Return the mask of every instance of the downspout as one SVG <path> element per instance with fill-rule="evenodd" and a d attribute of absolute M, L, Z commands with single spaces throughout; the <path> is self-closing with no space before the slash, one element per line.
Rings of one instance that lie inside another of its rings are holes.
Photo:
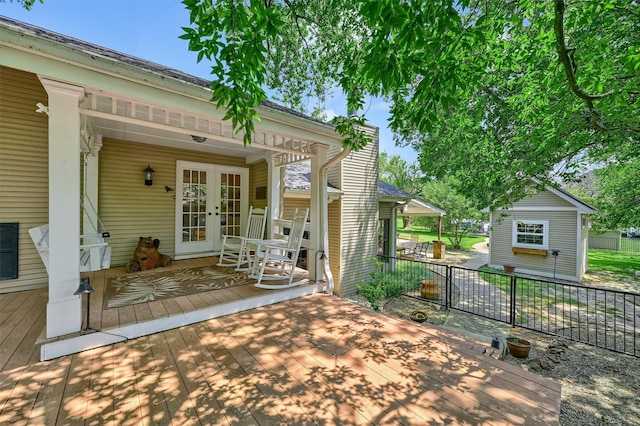
<path fill-rule="evenodd" d="M 324 198 L 323 203 L 322 225 L 323 231 L 323 251 L 318 253 L 321 254 L 319 259 L 316 259 L 316 264 L 318 267 L 318 260 L 320 260 L 327 285 L 327 294 L 333 294 L 335 284 L 333 276 L 330 270 L 328 257 L 327 253 L 328 249 L 328 217 L 327 200 Z M 326 162 L 320 169 L 320 182 L 325 183 L 326 171 L 339 163 L 351 153 L 351 149 L 345 146 L 336 156 Z"/>

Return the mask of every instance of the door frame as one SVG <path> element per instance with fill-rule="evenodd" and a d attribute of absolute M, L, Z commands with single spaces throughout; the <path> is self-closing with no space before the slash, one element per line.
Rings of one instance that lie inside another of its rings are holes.
<path fill-rule="evenodd" d="M 175 239 L 175 260 L 211 256 L 219 254 L 221 246 L 222 236 L 220 232 L 220 216 L 212 212 L 219 212 L 222 201 L 220 195 L 221 173 L 231 173 L 241 175 L 240 219 L 241 223 L 241 232 L 244 232 L 249 200 L 249 169 L 244 167 L 230 166 L 222 164 L 196 162 L 181 160 L 176 160 L 176 167 L 175 221 L 174 225 Z M 184 168 L 189 169 L 203 170 L 207 172 L 207 188 L 206 192 L 207 200 L 207 216 L 206 229 L 211 231 L 201 245 L 201 249 L 190 251 L 183 251 L 179 249 L 182 244 L 182 229 L 183 225 L 182 208 L 183 195 L 182 184 L 182 172 Z"/>

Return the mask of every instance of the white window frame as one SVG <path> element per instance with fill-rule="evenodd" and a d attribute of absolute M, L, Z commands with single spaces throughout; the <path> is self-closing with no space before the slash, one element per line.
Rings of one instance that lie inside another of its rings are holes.
<path fill-rule="evenodd" d="M 549 220 L 514 220 L 512 226 L 512 246 L 516 247 L 538 249 L 542 249 L 547 250 L 549 245 Z M 526 225 L 542 225 L 543 229 L 543 243 L 541 244 L 524 243 L 518 242 L 518 235 L 527 235 L 527 233 L 518 233 L 518 224 L 520 223 Z"/>

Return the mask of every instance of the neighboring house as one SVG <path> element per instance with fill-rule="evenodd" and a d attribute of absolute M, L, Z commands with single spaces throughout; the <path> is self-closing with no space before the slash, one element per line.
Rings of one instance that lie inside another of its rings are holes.
<path fill-rule="evenodd" d="M 374 144 L 351 156 L 332 126 L 269 102 L 262 103 L 252 145 L 244 147 L 242 135 L 235 135 L 229 122 L 221 120 L 225 112 L 210 102 L 210 82 L 166 67 L 0 16 L 0 223 L 18 224 L 18 239 L 2 249 L 17 253 L 17 276 L 0 280 L 0 293 L 48 286 L 46 338 L 53 338 L 81 330 L 81 296 L 73 295 L 79 284 L 80 233 L 94 233 L 99 218 L 110 233 L 111 266 L 126 265 L 141 235 L 160 239 L 160 251 L 178 259 L 209 256 L 219 251 L 222 235 L 242 233 L 249 206 L 268 207 L 269 220 L 287 216 L 290 203 L 282 203 L 282 167 L 304 160 L 310 161 L 310 221 L 307 245 L 309 259 L 319 259 L 324 252 L 344 288 L 353 288 L 368 272 L 368 258 L 375 254 L 377 219 L 377 130 Z M 49 270 L 47 274 L 27 229 L 49 223 Z M 328 279 L 316 262 L 308 262 L 311 282 Z M 327 179 L 343 192 L 328 208 Z M 155 172 L 151 186 L 145 185 L 143 170 L 150 166 Z M 327 214 L 341 221 L 341 227 L 330 226 Z M 334 254 L 328 249 L 329 241 L 338 241 Z M 349 167 L 339 165 L 346 155 Z M 94 206 L 96 212 L 81 207 Z"/>
<path fill-rule="evenodd" d="M 441 227 L 441 219 L 447 212 L 425 201 L 420 199 L 409 193 L 383 181 L 379 181 L 379 213 L 380 217 L 379 234 L 379 245 L 381 253 L 387 256 L 396 256 L 397 216 L 434 216 L 439 218 L 438 226 L 439 234 Z M 441 239 L 439 235 L 438 240 Z"/>
<path fill-rule="evenodd" d="M 574 281 L 580 281 L 587 268 L 588 257 L 589 216 L 595 212 L 595 208 L 563 190 L 549 187 L 544 191 L 533 194 L 517 202 L 511 208 L 491 211 L 491 220 L 489 266 L 502 269 L 506 265 L 514 265 L 517 272 Z"/>

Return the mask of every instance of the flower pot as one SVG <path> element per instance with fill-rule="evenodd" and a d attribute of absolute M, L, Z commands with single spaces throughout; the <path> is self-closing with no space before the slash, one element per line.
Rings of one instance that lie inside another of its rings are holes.
<path fill-rule="evenodd" d="M 416 322 L 421 323 L 426 322 L 427 318 L 426 312 L 422 311 L 412 311 L 410 314 L 410 319 Z"/>
<path fill-rule="evenodd" d="M 513 357 L 520 358 L 528 358 L 531 346 L 531 343 L 527 340 L 515 337 L 508 337 L 506 340 L 509 352 Z"/>
<path fill-rule="evenodd" d="M 440 298 L 441 292 L 438 281 L 436 280 L 425 280 L 427 279 L 421 281 L 421 285 L 420 292 L 421 296 L 431 300 L 437 300 Z"/>
<path fill-rule="evenodd" d="M 514 273 L 514 272 L 516 268 L 514 265 L 504 264 L 506 265 L 503 265 L 504 272 L 510 274 Z"/>

